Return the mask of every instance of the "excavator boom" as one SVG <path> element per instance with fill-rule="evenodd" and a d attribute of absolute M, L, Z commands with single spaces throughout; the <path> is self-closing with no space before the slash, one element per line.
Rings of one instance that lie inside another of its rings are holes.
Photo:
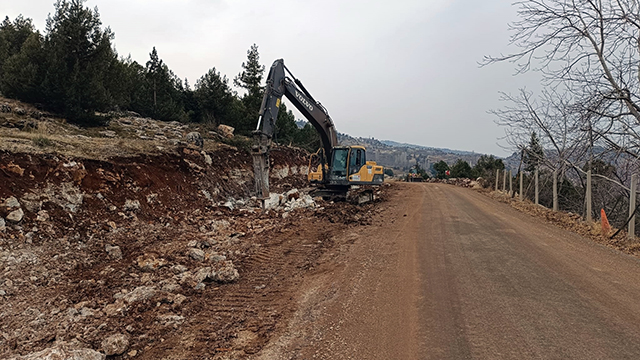
<path fill-rule="evenodd" d="M 257 127 L 253 134 L 254 142 L 252 149 L 256 190 L 259 198 L 264 199 L 269 198 L 269 160 L 268 155 L 282 98 L 284 96 L 301 112 L 317 131 L 320 137 L 329 168 L 331 167 L 331 154 L 333 147 L 338 146 L 337 134 L 332 120 L 327 111 L 319 102 L 315 101 L 299 80 L 295 78 L 285 66 L 283 59 L 278 59 L 272 64 L 267 78 L 265 91 L 260 110 Z"/>

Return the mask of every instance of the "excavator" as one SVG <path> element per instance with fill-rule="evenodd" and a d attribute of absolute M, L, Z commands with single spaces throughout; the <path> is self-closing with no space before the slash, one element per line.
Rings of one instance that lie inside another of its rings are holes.
<path fill-rule="evenodd" d="M 283 95 L 296 107 L 318 132 L 321 140 L 322 146 L 316 154 L 319 158 L 320 164 L 314 169 L 309 166 L 308 180 L 318 187 L 313 191 L 312 196 L 321 196 L 326 199 L 335 200 L 345 200 L 350 189 L 363 185 L 377 185 L 382 184 L 384 179 L 383 168 L 372 161 L 366 161 L 366 149 L 361 146 L 339 146 L 337 139 L 337 133 L 333 122 L 326 109 L 321 103 L 315 100 L 303 85 L 284 64 L 283 58 L 274 61 L 269 71 L 264 95 L 259 113 L 258 123 L 253 135 L 252 154 L 257 197 L 262 200 L 269 198 L 269 152 L 276 129 L 276 122 Z"/>

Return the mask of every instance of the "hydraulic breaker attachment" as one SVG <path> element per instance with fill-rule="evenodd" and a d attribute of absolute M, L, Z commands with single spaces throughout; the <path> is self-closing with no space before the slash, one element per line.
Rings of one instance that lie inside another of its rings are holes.
<path fill-rule="evenodd" d="M 252 153 L 254 171 L 255 181 L 255 188 L 256 196 L 261 200 L 268 199 L 270 195 L 269 188 L 269 151 L 271 143 L 271 137 L 258 130 L 253 133 L 254 140 L 251 153 Z"/>

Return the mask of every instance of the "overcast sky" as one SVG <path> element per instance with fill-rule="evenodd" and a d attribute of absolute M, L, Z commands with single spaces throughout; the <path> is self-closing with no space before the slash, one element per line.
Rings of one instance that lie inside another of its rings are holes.
<path fill-rule="evenodd" d="M 353 136 L 372 137 L 429 146 L 496 154 L 502 156 L 509 154 L 499 146 L 499 139 L 504 133 L 487 111 L 505 105 L 498 101 L 499 91 L 514 92 L 521 87 L 536 88 L 537 75 L 513 76 L 513 64 L 505 63 L 482 68 L 477 65 L 483 56 L 509 52 L 507 23 L 516 20 L 516 10 L 509 0 L 315 0 L 311 1 L 203 0 L 88 0 L 85 6 L 98 7 L 102 22 L 115 33 L 115 46 L 118 53 L 145 64 L 154 45 L 161 59 L 182 79 L 187 78 L 191 84 L 213 67 L 232 79 L 240 70 L 248 49 L 254 42 L 258 45 L 262 63 L 268 68 L 275 59 L 280 58 L 317 100 L 327 108 L 339 131 Z M 33 19 L 38 30 L 44 31 L 46 18 L 54 9 L 54 0 L 0 0 L 0 15 L 13 19 L 20 14 Z"/>

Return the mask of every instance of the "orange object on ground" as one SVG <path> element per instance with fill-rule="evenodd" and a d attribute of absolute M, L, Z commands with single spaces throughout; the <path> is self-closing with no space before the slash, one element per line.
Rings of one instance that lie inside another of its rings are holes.
<path fill-rule="evenodd" d="M 611 230 L 611 228 L 610 223 L 609 223 L 604 209 L 601 209 L 601 218 L 602 230 L 603 234 L 608 234 Z"/>

